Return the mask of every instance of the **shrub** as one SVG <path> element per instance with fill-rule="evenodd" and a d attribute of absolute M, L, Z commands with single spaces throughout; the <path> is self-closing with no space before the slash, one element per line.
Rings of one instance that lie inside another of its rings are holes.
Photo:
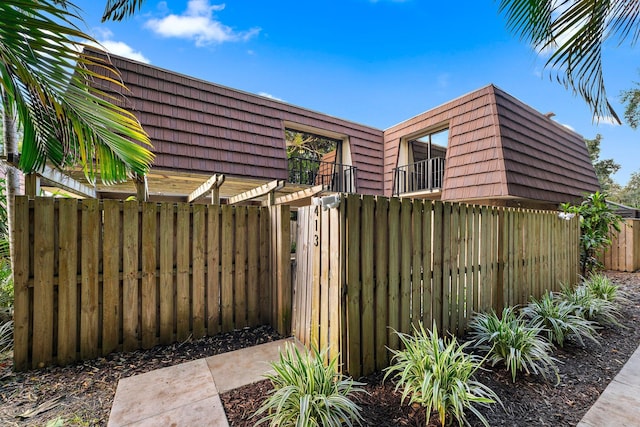
<path fill-rule="evenodd" d="M 269 396 L 254 416 L 266 414 L 256 425 L 268 421 L 270 426 L 325 426 L 329 427 L 346 425 L 352 426 L 354 422 L 361 424 L 360 407 L 349 399 L 351 394 L 364 391 L 356 386 L 364 385 L 337 373 L 337 357 L 332 358 L 327 365 L 323 364 L 328 350 L 319 351 L 315 348 L 309 353 L 301 353 L 296 346 L 287 344 L 278 361 L 271 363 L 275 374 L 267 374 L 274 388 Z"/>
<path fill-rule="evenodd" d="M 569 286 L 563 286 L 560 297 L 569 302 L 576 307 L 576 314 L 589 320 L 594 321 L 602 325 L 620 325 L 617 319 L 619 315 L 618 303 L 600 298 L 591 290 L 589 286 L 584 283 L 573 289 Z"/>
<path fill-rule="evenodd" d="M 559 382 L 558 372 L 554 359 L 550 354 L 553 348 L 552 344 L 542 336 L 543 328 L 541 323 L 526 322 L 522 315 L 516 316 L 514 308 L 506 307 L 500 319 L 495 312 L 476 314 L 469 324 L 471 336 L 475 342 L 474 347 L 486 352 L 488 360 L 492 366 L 503 362 L 510 373 L 514 382 L 518 372 L 523 370 L 528 373 L 542 374 L 545 378 L 550 371 L 554 372 Z"/>
<path fill-rule="evenodd" d="M 567 203 L 560 206 L 565 213 L 576 214 L 580 216 L 580 227 L 581 231 L 580 242 L 580 248 L 581 252 L 580 259 L 582 274 L 584 276 L 589 273 L 601 268 L 601 265 L 597 258 L 598 254 L 611 245 L 610 232 L 610 227 L 619 232 L 621 219 L 606 202 L 606 197 L 604 193 L 597 192 L 587 196 L 581 204 L 576 206 Z"/>
<path fill-rule="evenodd" d="M 597 343 L 598 341 L 593 337 L 596 332 L 594 327 L 595 323 L 577 314 L 577 307 L 573 304 L 566 300 L 554 297 L 553 293 L 547 293 L 539 300 L 532 298 L 531 302 L 523 308 L 522 313 L 534 324 L 541 324 L 544 328 L 543 333 L 549 341 L 557 344 L 562 347 L 564 343 L 565 339 L 574 339 L 584 346 L 583 337 L 588 338 Z"/>
<path fill-rule="evenodd" d="M 396 391 L 402 387 L 402 402 L 409 396 L 410 404 L 416 403 L 426 408 L 428 414 L 437 412 L 441 423 L 444 427 L 448 415 L 460 423 L 468 424 L 464 410 L 470 410 L 486 427 L 488 423 L 481 413 L 475 408 L 475 404 L 486 405 L 500 401 L 497 395 L 488 387 L 472 379 L 473 374 L 482 364 L 482 360 L 479 356 L 466 354 L 463 350 L 468 344 L 459 345 L 453 336 L 446 345 L 438 336 L 435 323 L 432 330 L 427 333 L 421 323 L 419 330 L 414 327 L 414 336 L 396 332 L 405 350 L 390 350 L 393 354 L 392 365 L 386 369 L 385 379 L 390 375 L 394 375 L 397 380 Z"/>

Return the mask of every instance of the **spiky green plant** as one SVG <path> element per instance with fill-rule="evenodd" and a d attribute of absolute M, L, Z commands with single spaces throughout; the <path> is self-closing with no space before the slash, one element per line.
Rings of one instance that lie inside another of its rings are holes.
<path fill-rule="evenodd" d="M 593 292 L 589 286 L 583 283 L 575 288 L 568 286 L 563 286 L 559 297 L 567 301 L 576 306 L 576 314 L 589 320 L 594 321 L 602 325 L 620 325 L 617 319 L 620 315 L 618 304 L 615 302 L 600 298 Z"/>
<path fill-rule="evenodd" d="M 544 328 L 543 333 L 549 341 L 563 347 L 564 343 L 566 339 L 574 339 L 584 346 L 583 337 L 598 343 L 595 337 L 595 323 L 577 314 L 576 315 L 577 307 L 568 301 L 554 297 L 553 293 L 549 292 L 538 300 L 532 298 L 530 303 L 522 309 L 522 313 L 534 324 L 542 324 Z"/>
<path fill-rule="evenodd" d="M 349 398 L 352 394 L 364 391 L 357 386 L 365 385 L 337 373 L 337 356 L 330 359 L 327 365 L 323 362 L 327 359 L 327 349 L 320 351 L 314 347 L 311 352 L 301 353 L 296 346 L 287 344 L 280 354 L 279 360 L 270 364 L 275 373 L 266 375 L 274 387 L 270 395 L 254 415 L 254 417 L 264 415 L 256 425 L 268 422 L 270 426 L 325 427 L 353 426 L 354 422 L 361 426 L 360 407 Z"/>
<path fill-rule="evenodd" d="M 514 308 L 508 307 L 503 310 L 501 319 L 494 311 L 488 313 L 477 313 L 469 323 L 470 333 L 475 347 L 487 353 L 488 362 L 493 366 L 499 363 L 504 363 L 514 382 L 518 372 L 523 370 L 528 373 L 541 374 L 546 378 L 550 372 L 554 372 L 559 382 L 558 371 L 554 359 L 551 355 L 554 346 L 542 335 L 544 329 L 541 323 L 526 322 L 522 315 L 516 315 Z"/>
<path fill-rule="evenodd" d="M 614 284 L 607 276 L 601 273 L 594 273 L 589 276 L 583 283 L 595 297 L 608 301 L 615 302 L 620 302 L 626 299 L 623 294 L 619 289 L 619 286 Z"/>
<path fill-rule="evenodd" d="M 482 364 L 483 360 L 479 356 L 467 354 L 463 350 L 469 343 L 459 345 L 454 336 L 446 344 L 438 335 L 435 323 L 431 331 L 426 331 L 421 323 L 419 329 L 415 328 L 413 336 L 395 331 L 405 349 L 401 350 L 390 350 L 393 354 L 392 365 L 386 369 L 385 379 L 392 375 L 397 379 L 396 390 L 402 388 L 402 402 L 409 398 L 410 404 L 417 403 L 426 408 L 427 414 L 437 412 L 441 423 L 444 427 L 447 418 L 458 421 L 459 425 L 469 424 L 464 411 L 469 410 L 487 427 L 487 421 L 474 405 L 478 404 L 484 406 L 501 401 L 489 387 L 473 379 L 473 375 Z"/>

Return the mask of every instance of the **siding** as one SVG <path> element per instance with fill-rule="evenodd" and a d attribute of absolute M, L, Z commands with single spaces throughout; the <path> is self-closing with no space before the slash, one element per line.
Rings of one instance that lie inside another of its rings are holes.
<path fill-rule="evenodd" d="M 449 144 L 447 152 L 442 200 L 488 198 L 486 197 L 507 196 L 504 165 L 500 158 L 497 121 L 492 93 L 492 86 L 487 86 L 421 114 L 386 130 L 384 135 L 385 145 L 385 195 L 391 195 L 392 190 L 393 170 L 396 166 L 401 139 L 420 131 L 438 126 L 444 123 L 449 123 Z"/>

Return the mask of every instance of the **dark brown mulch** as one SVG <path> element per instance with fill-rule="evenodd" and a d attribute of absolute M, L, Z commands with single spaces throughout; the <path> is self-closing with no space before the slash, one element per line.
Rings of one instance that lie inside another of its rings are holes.
<path fill-rule="evenodd" d="M 480 371 L 477 375 L 477 379 L 492 388 L 502 400 L 505 410 L 496 405 L 480 409 L 492 426 L 575 426 L 640 344 L 640 274 L 607 273 L 628 296 L 629 301 L 622 304 L 622 326 L 603 329 L 600 333 L 600 346 L 588 341 L 585 347 L 570 345 L 555 351 L 554 356 L 559 360 L 560 384 L 556 385 L 553 379 L 548 381 L 536 376 L 520 376 L 513 384 L 509 374 L 503 370 Z M 378 373 L 358 380 L 366 383 L 367 395 L 361 394 L 357 397 L 367 426 L 425 426 L 425 414 L 422 409 L 409 407 L 401 404 L 400 394 L 395 392 L 392 381 L 382 382 L 383 375 Z M 248 386 L 226 393 L 221 396 L 231 426 L 253 426 L 257 420 L 251 417 L 272 387 L 266 379 L 258 384 Z M 482 425 L 478 420 L 470 417 L 472 425 Z M 431 418 L 430 425 L 438 425 L 435 418 Z"/>
<path fill-rule="evenodd" d="M 65 425 L 106 426 L 117 384 L 119 379 L 181 363 L 280 339 L 280 335 L 267 325 L 256 328 L 248 328 L 201 339 L 127 353 L 114 353 L 102 358 L 65 367 L 54 367 L 26 372 L 13 372 L 10 360 L 0 361 L 0 426 L 45 426 L 48 421 L 60 418 L 65 419 Z M 18 416 L 30 411 L 37 414 L 24 418 Z"/>

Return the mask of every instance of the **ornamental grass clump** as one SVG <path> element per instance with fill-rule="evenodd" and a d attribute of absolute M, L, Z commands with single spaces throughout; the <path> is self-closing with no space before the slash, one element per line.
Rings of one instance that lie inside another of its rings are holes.
<path fill-rule="evenodd" d="M 551 292 L 546 294 L 539 300 L 532 298 L 530 303 L 522 309 L 522 313 L 534 324 L 541 324 L 545 328 L 542 332 L 547 338 L 551 342 L 563 347 L 565 340 L 570 339 L 578 341 L 580 345 L 584 345 L 583 338 L 587 338 L 597 343 L 598 342 L 594 336 L 596 333 L 595 329 L 596 323 L 586 319 L 576 313 L 577 307 L 568 301 L 555 297 Z"/>
<path fill-rule="evenodd" d="M 440 422 L 444 427 L 446 422 L 455 420 L 460 424 L 469 424 L 464 411 L 469 410 L 487 427 L 487 421 L 474 405 L 486 406 L 500 401 L 497 395 L 488 387 L 473 379 L 473 375 L 483 362 L 479 356 L 467 354 L 463 350 L 468 344 L 459 345 L 454 336 L 446 343 L 438 336 L 435 323 L 431 332 L 425 330 L 421 323 L 419 329 L 414 328 L 414 336 L 396 332 L 404 348 L 403 350 L 390 350 L 393 354 L 392 365 L 386 369 L 385 379 L 391 375 L 397 380 L 396 391 L 402 388 L 402 403 L 408 398 L 410 404 L 416 403 L 424 407 L 429 415 L 437 411 Z"/>
<path fill-rule="evenodd" d="M 253 417 L 265 414 L 256 425 L 269 421 L 269 426 L 328 427 L 353 426 L 354 422 L 361 426 L 362 419 L 359 406 L 351 400 L 350 396 L 363 390 L 357 387 L 365 384 L 356 382 L 337 373 L 337 357 L 332 358 L 326 365 L 327 349 L 320 351 L 314 347 L 311 352 L 300 352 L 296 346 L 287 344 L 278 361 L 271 364 L 275 373 L 265 375 L 271 382 L 274 388 L 269 396 Z"/>
<path fill-rule="evenodd" d="M 620 302 L 625 301 L 626 299 L 620 290 L 618 285 L 613 284 L 611 280 L 605 275 L 600 273 L 596 273 L 589 276 L 583 283 L 595 297 L 604 300 L 617 303 Z"/>
<path fill-rule="evenodd" d="M 503 310 L 501 319 L 495 312 L 476 314 L 469 324 L 470 334 L 474 342 L 474 347 L 487 353 L 487 360 L 493 366 L 502 363 L 511 374 L 514 383 L 518 373 L 523 370 L 527 373 L 541 374 L 545 379 L 550 372 L 554 372 L 559 382 L 559 376 L 555 361 L 551 354 L 554 346 L 541 334 L 544 330 L 541 322 L 534 323 L 526 321 L 522 314 L 516 315 L 514 308 L 508 307 Z"/>
<path fill-rule="evenodd" d="M 584 282 L 574 289 L 569 286 L 563 286 L 559 297 L 576 306 L 576 314 L 583 317 L 588 320 L 594 321 L 604 326 L 616 325 L 620 325 L 617 319 L 620 315 L 618 303 L 607 299 L 599 298 L 596 291 L 592 290 L 588 283 Z"/>

